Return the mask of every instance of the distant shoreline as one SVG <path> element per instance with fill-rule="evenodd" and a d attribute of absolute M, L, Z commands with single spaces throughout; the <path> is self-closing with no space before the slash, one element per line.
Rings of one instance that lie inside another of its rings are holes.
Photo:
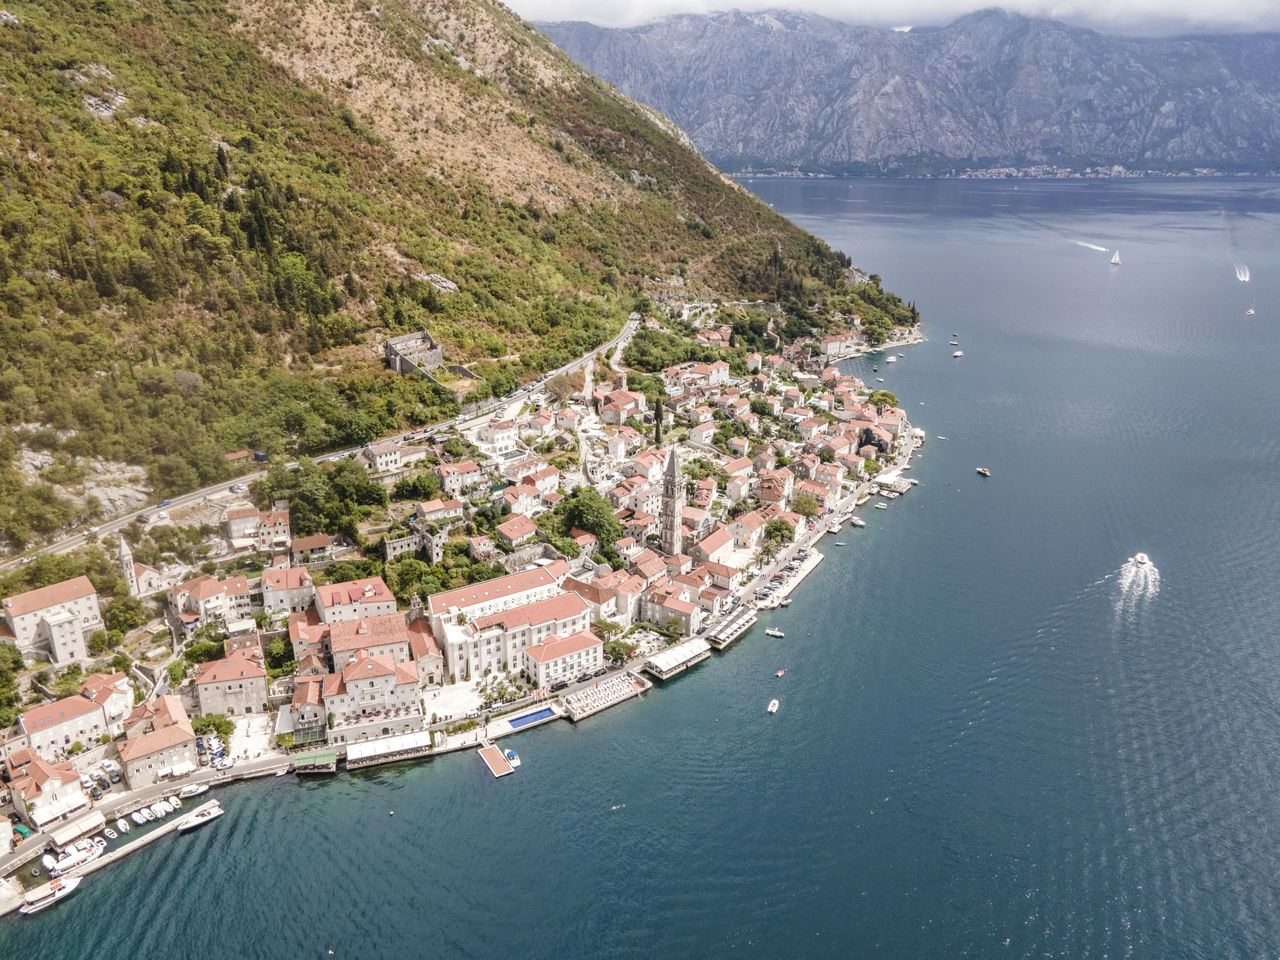
<path fill-rule="evenodd" d="M 737 180 L 778 179 L 819 180 L 1026 180 L 1030 181 L 1176 179 L 1186 180 L 1215 179 L 1262 180 L 1280 178 L 1280 170 L 1256 173 L 1223 171 L 1208 169 L 1185 172 L 1139 171 L 1124 170 L 1109 172 L 1093 169 L 1082 170 L 1001 167 L 976 170 L 941 173 L 925 173 L 921 172 L 897 174 L 881 172 L 855 173 L 833 173 L 797 170 L 757 171 L 725 171 L 725 175 Z"/>

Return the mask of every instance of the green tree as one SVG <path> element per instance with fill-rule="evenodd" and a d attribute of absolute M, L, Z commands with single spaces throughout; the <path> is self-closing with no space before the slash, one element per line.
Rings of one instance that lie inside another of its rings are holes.
<path fill-rule="evenodd" d="M 623 530 L 621 523 L 614 516 L 612 507 L 606 499 L 591 487 L 584 487 L 577 490 L 564 501 L 563 512 L 565 525 L 569 529 L 577 528 L 595 535 L 598 541 L 603 544 L 612 544 L 621 537 Z"/>
<path fill-rule="evenodd" d="M 877 408 L 896 407 L 898 404 L 898 399 L 894 393 L 887 390 L 880 389 L 872 392 L 868 398 L 868 402 Z"/>
<path fill-rule="evenodd" d="M 556 375 L 549 380 L 546 385 L 548 393 L 560 404 L 564 404 L 573 392 L 573 387 L 568 377 L 564 373 Z"/>
<path fill-rule="evenodd" d="M 127 595 L 116 595 L 107 606 L 103 614 L 103 620 L 109 630 L 124 634 L 140 626 L 145 622 L 146 614 L 144 604 L 140 599 Z"/>
<path fill-rule="evenodd" d="M 793 529 L 786 521 L 779 517 L 775 517 L 767 522 L 764 533 L 766 541 L 778 544 L 791 539 L 793 534 Z"/>
<path fill-rule="evenodd" d="M 792 501 L 792 508 L 794 512 L 799 514 L 804 517 L 813 517 L 817 515 L 821 512 L 821 506 L 815 497 L 811 493 L 803 492 L 794 497 Z"/>

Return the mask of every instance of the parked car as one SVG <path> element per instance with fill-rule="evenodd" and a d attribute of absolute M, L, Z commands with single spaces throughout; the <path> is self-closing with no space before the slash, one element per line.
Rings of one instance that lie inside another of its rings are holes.
<path fill-rule="evenodd" d="M 110 790 L 110 782 L 105 774 L 95 772 L 94 776 L 94 780 L 98 787 L 99 787 L 103 790 Z"/>
<path fill-rule="evenodd" d="M 584 673 L 578 677 L 576 682 L 582 683 L 592 680 L 592 673 Z"/>
<path fill-rule="evenodd" d="M 98 786 L 94 785 L 90 787 L 89 792 L 94 801 L 102 799 L 103 794 L 101 789 Z"/>
<path fill-rule="evenodd" d="M 600 677 L 606 675 L 608 671 L 606 667 L 602 667 L 594 672 L 593 676 Z"/>
<path fill-rule="evenodd" d="M 555 682 L 550 688 L 551 692 L 557 692 L 567 688 L 570 682 L 566 680 L 565 680 Z"/>
<path fill-rule="evenodd" d="M 214 764 L 215 769 L 220 770 L 227 770 L 232 768 L 235 762 L 229 758 L 224 757 L 215 761 Z"/>
<path fill-rule="evenodd" d="M 109 774 L 109 779 L 110 783 L 117 784 L 121 782 L 121 775 L 118 771 L 112 770 Z"/>
<path fill-rule="evenodd" d="M 93 786 L 92 780 L 87 773 L 80 775 L 80 783 L 83 789 L 87 791 Z"/>

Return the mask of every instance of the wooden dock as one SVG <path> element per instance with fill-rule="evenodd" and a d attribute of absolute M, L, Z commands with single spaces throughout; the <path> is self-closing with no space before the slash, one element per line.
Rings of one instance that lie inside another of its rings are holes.
<path fill-rule="evenodd" d="M 505 776 L 514 772 L 514 768 L 505 756 L 501 749 L 486 740 L 482 742 L 482 747 L 477 751 L 495 779 Z"/>

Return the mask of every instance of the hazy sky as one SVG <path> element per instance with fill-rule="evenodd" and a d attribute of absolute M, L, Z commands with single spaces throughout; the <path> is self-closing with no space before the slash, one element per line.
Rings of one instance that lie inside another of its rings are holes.
<path fill-rule="evenodd" d="M 1011 0 L 1001 3 L 958 0 L 898 0 L 890 4 L 875 4 L 862 0 L 741 0 L 737 2 L 716 2 L 712 0 L 506 0 L 526 20 L 586 20 L 611 27 L 633 25 L 680 12 L 698 13 L 727 9 L 753 10 L 779 8 L 806 10 L 849 22 L 882 26 L 942 25 L 974 9 L 997 5 L 1029 15 L 1049 17 L 1111 33 L 1154 35 L 1191 32 L 1280 31 L 1280 0 L 1219 0 L 1210 4 L 1204 0 Z"/>

